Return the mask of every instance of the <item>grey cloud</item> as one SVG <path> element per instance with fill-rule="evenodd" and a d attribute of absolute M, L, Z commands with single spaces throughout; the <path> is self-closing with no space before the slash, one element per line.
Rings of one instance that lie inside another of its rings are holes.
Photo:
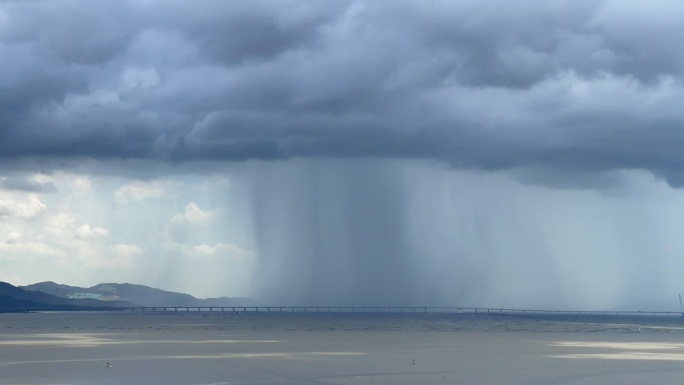
<path fill-rule="evenodd" d="M 481 169 L 545 168 L 589 173 L 623 169 L 646 169 L 678 186 L 681 182 L 680 127 L 684 120 L 678 101 L 684 96 L 682 51 L 670 39 L 682 28 L 677 17 L 680 5 L 658 1 L 645 11 L 641 5 L 614 1 L 522 1 L 514 5 L 501 1 L 425 2 L 410 1 L 380 2 L 345 1 L 333 2 L 265 1 L 199 2 L 3 2 L 0 12 L 5 20 L 0 40 L 0 124 L 0 155 L 3 159 L 88 157 L 171 161 L 273 159 L 304 157 L 364 157 L 436 159 L 457 167 Z"/>
<path fill-rule="evenodd" d="M 315 43 L 318 28 L 324 26 L 337 16 L 339 12 L 344 10 L 348 2 L 344 1 L 327 3 L 292 1 L 277 2 L 271 1 L 253 1 L 242 0 L 229 3 L 218 1 L 203 2 L 202 7 L 186 2 L 172 2 L 162 19 L 168 28 L 180 28 L 187 37 L 196 43 L 198 48 L 213 60 L 226 65 L 234 65 L 246 61 L 256 62 L 273 58 L 288 51 Z"/>
<path fill-rule="evenodd" d="M 91 2 L 75 0 L 62 2 L 33 1 L 27 2 L 11 2 L 3 4 L 3 11 L 12 21 L 5 24 L 1 40 L 6 44 L 27 44 L 32 46 L 42 58 L 73 64 L 102 65 L 118 56 L 131 42 L 140 27 L 141 18 L 147 16 L 144 8 L 131 1 L 115 2 L 97 1 Z"/>
<path fill-rule="evenodd" d="M 9 177 L 0 178 L 0 189 L 15 190 L 40 193 L 54 193 L 58 191 L 57 188 L 53 182 L 40 182 L 23 177 L 11 176 Z"/>
<path fill-rule="evenodd" d="M 624 6 L 618 1 L 610 1 L 596 13 L 592 17 L 588 24 L 589 28 L 604 39 L 604 50 L 611 53 L 614 59 L 610 69 L 618 73 L 628 74 L 646 82 L 656 81 L 660 76 L 669 75 L 680 77 L 684 63 L 684 55 L 672 38 L 684 33 L 681 14 L 681 4 L 673 4 L 666 1 L 657 1 L 651 4 L 643 4 L 637 3 Z"/>

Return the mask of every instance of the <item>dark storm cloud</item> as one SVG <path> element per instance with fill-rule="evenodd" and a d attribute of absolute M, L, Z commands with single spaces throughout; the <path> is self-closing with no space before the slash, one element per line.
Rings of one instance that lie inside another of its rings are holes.
<path fill-rule="evenodd" d="M 0 7 L 0 155 L 6 159 L 75 157 L 160 159 L 177 161 L 202 160 L 286 159 L 296 157 L 376 157 L 435 159 L 457 167 L 482 169 L 535 168 L 562 169 L 576 173 L 644 168 L 676 185 L 684 180 L 679 170 L 684 160 L 681 153 L 683 51 L 675 38 L 684 34 L 683 6 L 670 2 L 572 1 L 397 1 L 385 2 L 341 1 L 331 2 L 297 1 L 79 1 L 3 2 Z"/>

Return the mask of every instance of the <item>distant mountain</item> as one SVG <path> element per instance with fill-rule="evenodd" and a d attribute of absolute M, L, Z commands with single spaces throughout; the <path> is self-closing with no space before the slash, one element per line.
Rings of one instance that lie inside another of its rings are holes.
<path fill-rule="evenodd" d="M 70 301 L 64 299 L 53 295 L 42 292 L 31 291 L 25 290 L 19 287 L 16 287 L 8 283 L 0 282 L 0 295 L 8 298 L 12 298 L 16 300 L 33 302 L 36 303 L 51 305 L 59 305 L 68 304 Z"/>
<path fill-rule="evenodd" d="M 78 287 L 60 284 L 54 283 L 56 282 L 47 281 L 22 287 L 23 289 L 33 291 L 37 291 L 50 294 L 57 297 L 66 298 L 73 298 L 72 294 L 77 293 L 83 290 L 82 288 Z"/>
<path fill-rule="evenodd" d="M 105 302 L 89 299 L 74 299 L 64 298 L 38 291 L 32 291 L 23 289 L 4 282 L 0 282 L 0 312 L 17 311 L 61 310 L 72 310 L 115 307 L 125 305 L 132 305 L 119 302 Z"/>
<path fill-rule="evenodd" d="M 103 293 L 123 299 L 145 306 L 199 306 L 201 301 L 191 295 L 166 291 L 146 286 L 126 283 L 121 284 L 113 283 L 104 283 L 89 288 L 97 293 Z"/>
<path fill-rule="evenodd" d="M 45 306 L 45 304 L 41 304 L 37 302 L 30 301 L 17 299 L 9 296 L 0 295 L 0 312 L 5 311 L 11 310 L 26 309 L 31 309 L 40 307 Z"/>
<path fill-rule="evenodd" d="M 63 285 L 52 282 L 42 282 L 22 287 L 27 290 L 44 292 L 65 299 L 86 299 L 95 300 L 107 304 L 111 301 L 123 301 L 143 306 L 213 306 L 217 307 L 224 306 L 253 306 L 255 301 L 245 298 L 231 298 L 227 297 L 200 299 L 187 294 L 172 292 L 141 285 L 125 283 L 102 283 L 89 288 Z"/>

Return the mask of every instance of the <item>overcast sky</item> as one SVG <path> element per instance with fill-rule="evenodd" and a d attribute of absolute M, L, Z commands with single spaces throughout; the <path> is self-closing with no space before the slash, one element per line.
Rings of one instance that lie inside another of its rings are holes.
<path fill-rule="evenodd" d="M 672 1 L 466 1 L 321 1 L 287 0 L 184 1 L 4 0 L 0 8 L 0 279 L 21 285 L 43 280 L 89 285 L 105 281 L 130 281 L 206 296 L 251 296 L 279 302 L 395 303 L 462 304 L 489 306 L 601 307 L 642 306 L 647 300 L 674 307 L 678 291 L 684 291 L 684 242 L 676 231 L 684 226 L 684 168 L 684 46 L 684 4 Z"/>

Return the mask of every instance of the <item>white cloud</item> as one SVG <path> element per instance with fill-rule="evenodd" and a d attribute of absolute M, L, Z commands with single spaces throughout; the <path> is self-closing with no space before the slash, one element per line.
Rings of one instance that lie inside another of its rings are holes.
<path fill-rule="evenodd" d="M 95 258 L 89 258 L 84 262 L 88 267 L 95 268 L 128 268 L 134 265 L 135 261 L 144 254 L 142 249 L 138 246 L 130 244 L 119 243 L 111 247 L 106 254 L 106 255 Z"/>
<path fill-rule="evenodd" d="M 124 269 L 132 267 L 138 258 L 143 255 L 143 250 L 136 245 L 120 243 L 114 245 L 71 238 L 38 240 L 26 240 L 20 235 L 14 235 L 11 239 L 0 243 L 0 262 L 10 262 L 23 265 L 23 269 L 36 270 L 37 266 L 54 268 L 54 270 L 47 270 L 35 271 L 36 275 L 42 275 L 47 279 L 59 281 L 59 274 L 65 274 L 65 271 L 77 271 L 83 274 L 93 269 L 110 268 Z"/>
<path fill-rule="evenodd" d="M 232 285 L 237 287 L 242 275 L 249 276 L 249 269 L 256 258 L 250 258 L 252 252 L 230 244 L 249 243 L 232 222 L 222 223 L 228 206 L 218 206 L 213 199 L 219 187 L 227 187 L 227 177 L 211 175 L 199 177 L 169 176 L 148 182 L 95 173 L 87 174 L 62 171 L 53 172 L 31 174 L 31 181 L 44 184 L 51 182 L 60 187 L 57 192 L 44 195 L 25 190 L 0 190 L 0 197 L 4 211 L 0 221 L 0 271 L 14 280 L 28 283 L 48 280 L 68 284 L 91 284 L 110 281 L 134 281 L 154 286 L 159 284 L 160 274 L 170 274 L 172 278 L 205 283 L 207 277 L 220 276 L 219 282 L 229 277 Z M 205 295 L 237 294 L 225 291 L 228 286 L 224 283 L 205 287 Z M 177 264 L 172 272 L 162 267 L 170 260 L 156 256 L 168 256 Z M 230 274 L 219 273 L 222 269 L 214 263 L 223 263 L 232 267 Z M 187 243 L 172 249 L 166 247 L 166 242 Z M 23 219 L 33 215 L 38 215 L 32 220 Z M 221 238 L 228 233 L 230 238 Z"/>
<path fill-rule="evenodd" d="M 75 233 L 77 237 L 82 238 L 94 238 L 107 236 L 109 234 L 108 230 L 102 227 L 92 227 L 86 223 L 76 229 Z"/>
<path fill-rule="evenodd" d="M 9 233 L 6 240 L 5 239 L 5 243 L 17 243 L 23 236 L 23 234 L 19 232 L 14 231 Z"/>
<path fill-rule="evenodd" d="M 138 180 L 125 184 L 114 193 L 113 197 L 114 201 L 117 205 L 122 206 L 148 199 L 160 198 L 178 185 L 174 182 L 157 180 L 147 182 Z"/>
<path fill-rule="evenodd" d="M 171 243 L 164 245 L 168 249 L 178 252 L 186 257 L 193 258 L 216 258 L 240 260 L 246 260 L 250 259 L 255 255 L 252 251 L 240 248 L 239 246 L 219 242 L 213 245 L 202 244 L 196 245 L 190 245 L 178 243 Z"/>
<path fill-rule="evenodd" d="M 77 192 L 86 193 L 90 191 L 92 187 L 92 183 L 89 176 L 77 175 L 73 175 L 68 178 L 68 184 L 69 188 Z"/>
<path fill-rule="evenodd" d="M 54 234 L 61 236 L 65 236 L 69 230 L 73 228 L 76 218 L 74 214 L 70 212 L 61 212 L 49 216 L 46 221 L 46 230 Z"/>
<path fill-rule="evenodd" d="M 213 222 L 217 218 L 221 210 L 207 211 L 200 209 L 196 203 L 191 202 L 186 205 L 183 212 L 175 214 L 171 219 L 171 225 L 177 226 L 190 225 L 204 225 Z"/>
<path fill-rule="evenodd" d="M 37 183 L 43 184 L 52 183 L 53 181 L 48 175 L 41 173 L 35 173 L 28 177 L 28 179 L 36 182 Z"/>
<path fill-rule="evenodd" d="M 47 206 L 40 200 L 36 194 L 29 194 L 26 200 L 22 202 L 11 199 L 0 199 L 0 217 L 14 217 L 28 219 L 34 218 L 42 214 L 46 210 Z"/>
<path fill-rule="evenodd" d="M 143 254 L 143 250 L 139 247 L 135 245 L 127 244 L 117 244 L 114 246 L 114 250 L 117 255 L 128 258 L 133 258 L 139 256 Z"/>
<path fill-rule="evenodd" d="M 4 242 L 0 243 L 0 261 L 22 261 L 26 262 L 45 261 L 51 264 L 63 264 L 69 256 L 61 250 L 46 243 L 32 241 L 30 242 Z"/>

